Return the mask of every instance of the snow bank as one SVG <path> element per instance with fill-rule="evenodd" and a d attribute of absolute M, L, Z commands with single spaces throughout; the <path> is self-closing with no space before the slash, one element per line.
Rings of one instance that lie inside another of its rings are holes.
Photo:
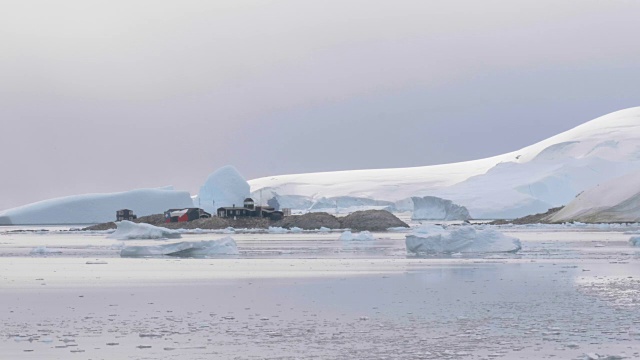
<path fill-rule="evenodd" d="M 194 205 L 214 214 L 219 207 L 242 206 L 245 198 L 250 197 L 250 188 L 245 178 L 239 173 L 237 169 L 232 166 L 226 166 L 217 170 L 207 177 L 204 185 L 200 189 L 198 196 L 194 201 Z"/>
<path fill-rule="evenodd" d="M 484 253 L 507 252 L 515 252 L 521 249 L 521 245 L 518 239 L 506 236 L 499 232 L 492 229 L 481 230 L 477 230 L 470 226 L 455 227 L 452 231 L 436 225 L 425 225 L 415 229 L 411 234 L 406 235 L 406 247 L 408 252 L 415 253 Z"/>
<path fill-rule="evenodd" d="M 106 238 L 121 240 L 150 239 L 172 239 L 181 238 L 180 231 L 159 227 L 143 223 L 134 223 L 130 221 L 122 221 L 117 223 L 116 221 L 117 229 Z"/>
<path fill-rule="evenodd" d="M 455 204 L 451 201 L 433 196 L 427 196 L 423 197 L 412 197 L 413 207 L 412 220 L 443 220 L 447 221 L 456 220 L 470 220 L 471 217 L 467 209 L 463 206 Z"/>
<path fill-rule="evenodd" d="M 203 257 L 219 255 L 235 255 L 239 254 L 236 242 L 230 237 L 226 237 L 218 240 L 210 240 L 194 242 L 184 242 L 155 246 L 131 246 L 123 248 L 120 253 L 121 257 L 138 257 L 161 256 L 188 257 Z"/>
<path fill-rule="evenodd" d="M 116 211 L 125 208 L 133 210 L 136 215 L 142 216 L 161 213 L 170 208 L 180 208 L 193 206 L 189 192 L 172 190 L 168 188 L 160 189 L 142 189 L 116 193 L 90 194 L 71 196 L 47 200 L 7 210 L 0 212 L 0 225 L 55 224 L 89 224 L 113 221 L 116 216 Z"/>
<path fill-rule="evenodd" d="M 54 254 L 58 254 L 63 253 L 59 250 L 47 248 L 46 246 L 41 246 L 35 248 L 30 251 L 30 255 L 41 255 Z"/>
<path fill-rule="evenodd" d="M 350 231 L 345 231 L 340 235 L 339 240 L 346 241 L 366 241 L 373 240 L 375 239 L 373 235 L 368 231 L 363 231 L 359 233 L 354 234 Z"/>
<path fill-rule="evenodd" d="M 636 222 L 640 220 L 640 190 L 637 185 L 640 181 L 640 171 L 635 171 L 629 174 L 609 180 L 598 185 L 588 189 L 580 194 L 562 209 L 552 216 L 551 220 L 555 222 L 572 221 L 577 220 L 591 222 L 612 222 L 616 221 L 627 222 Z"/>
<path fill-rule="evenodd" d="M 640 236 L 634 236 L 629 239 L 629 243 L 633 246 L 640 247 Z"/>
<path fill-rule="evenodd" d="M 606 180 L 640 169 L 637 146 L 640 141 L 640 108 L 630 108 L 601 117 L 535 144 L 513 152 L 489 158 L 458 163 L 409 168 L 361 170 L 272 176 L 249 181 L 253 191 L 257 193 L 261 191 L 286 195 L 306 196 L 315 198 L 360 197 L 389 201 L 397 201 L 415 196 L 437 196 L 465 206 L 473 218 L 511 218 L 543 212 L 550 208 L 566 204 L 580 192 Z"/>

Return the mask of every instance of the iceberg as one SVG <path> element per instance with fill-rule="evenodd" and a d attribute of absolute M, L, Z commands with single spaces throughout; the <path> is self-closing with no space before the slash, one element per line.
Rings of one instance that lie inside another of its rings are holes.
<path fill-rule="evenodd" d="M 339 240 L 346 241 L 366 241 L 373 240 L 375 239 L 373 235 L 368 231 L 363 231 L 359 233 L 354 234 L 350 231 L 345 231 L 340 235 Z"/>
<path fill-rule="evenodd" d="M 137 216 L 143 216 L 161 213 L 170 208 L 192 207 L 191 195 L 185 191 L 178 191 L 167 188 L 160 189 L 143 189 L 114 193 L 88 194 L 51 199 L 30 204 L 0 212 L 0 225 L 57 224 L 90 224 L 107 222 L 115 219 L 117 210 L 124 209 L 132 209 Z"/>
<path fill-rule="evenodd" d="M 474 219 L 514 218 L 544 212 L 548 209 L 567 204 L 580 192 L 602 182 L 640 169 L 638 146 L 640 142 L 640 106 L 612 113 L 590 121 L 560 134 L 516 151 L 488 158 L 457 163 L 408 168 L 357 170 L 271 176 L 249 180 L 253 193 L 261 192 L 286 196 L 306 196 L 314 199 L 344 197 L 365 198 L 396 202 L 412 197 L 436 196 L 465 206 Z"/>
<path fill-rule="evenodd" d="M 417 254 L 424 253 L 485 253 L 508 252 L 515 252 L 521 249 L 521 245 L 519 239 L 507 236 L 493 229 L 477 230 L 470 226 L 461 226 L 451 230 L 435 225 L 424 225 L 414 230 L 411 234 L 406 235 L 406 248 L 408 252 Z"/>
<path fill-rule="evenodd" d="M 412 220 L 443 220 L 447 221 L 456 220 L 470 220 L 471 218 L 467 209 L 463 206 L 455 204 L 451 201 L 433 196 L 426 196 L 424 197 L 412 197 L 413 205 L 413 209 Z"/>
<path fill-rule="evenodd" d="M 245 199 L 250 196 L 250 187 L 246 180 L 238 171 L 234 166 L 224 166 L 209 175 L 204 184 L 200 189 L 198 196 L 194 200 L 194 206 L 201 208 L 214 215 L 219 207 L 242 206 Z"/>
<path fill-rule="evenodd" d="M 640 236 L 634 236 L 629 239 L 629 243 L 633 246 L 640 247 Z"/>
<path fill-rule="evenodd" d="M 172 239 L 181 238 L 181 231 L 159 227 L 144 223 L 134 223 L 130 221 L 119 221 L 121 222 L 116 222 L 117 228 L 113 233 L 107 236 L 107 238 L 121 240 L 152 239 Z"/>
<path fill-rule="evenodd" d="M 220 255 L 235 255 L 239 254 L 236 242 L 230 237 L 226 237 L 218 240 L 209 240 L 193 242 L 182 242 L 170 244 L 154 246 L 128 246 L 123 248 L 120 253 L 121 257 L 150 257 L 157 256 L 190 257 L 206 257 Z"/>

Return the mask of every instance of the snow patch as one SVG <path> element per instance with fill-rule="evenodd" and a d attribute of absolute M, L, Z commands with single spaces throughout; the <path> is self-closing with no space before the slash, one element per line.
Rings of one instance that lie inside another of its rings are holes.
<path fill-rule="evenodd" d="M 472 227 L 468 226 L 457 227 L 451 230 L 435 225 L 425 225 L 415 229 L 412 233 L 406 236 L 406 247 L 408 252 L 413 253 L 485 253 L 508 252 L 515 252 L 521 249 L 521 245 L 519 239 L 506 236 L 499 232 L 493 229 L 477 230 Z"/>
<path fill-rule="evenodd" d="M 159 227 L 143 223 L 134 223 L 130 221 L 122 221 L 120 222 L 116 222 L 117 227 L 116 231 L 109 235 L 107 238 L 121 240 L 150 239 L 174 239 L 181 238 L 180 231 Z"/>
<path fill-rule="evenodd" d="M 187 257 L 205 257 L 219 255 L 235 255 L 239 254 L 236 242 L 230 237 L 226 237 L 218 240 L 209 240 L 194 242 L 182 242 L 156 246 L 131 246 L 123 248 L 120 253 L 121 257 L 139 257 L 162 256 Z"/>

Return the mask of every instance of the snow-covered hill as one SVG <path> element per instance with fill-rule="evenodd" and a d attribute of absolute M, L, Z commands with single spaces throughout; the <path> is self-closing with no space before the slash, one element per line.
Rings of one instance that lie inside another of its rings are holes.
<path fill-rule="evenodd" d="M 134 211 L 135 215 L 142 216 L 161 213 L 171 208 L 192 207 L 192 201 L 189 193 L 185 191 L 176 191 L 171 188 L 162 188 L 160 189 L 141 189 L 116 193 L 86 194 L 52 199 L 38 202 L 0 212 L 0 225 L 53 224 L 85 224 L 106 222 L 115 220 L 117 210 L 128 208 Z"/>
<path fill-rule="evenodd" d="M 612 179 L 587 190 L 582 193 L 561 210 L 551 217 L 551 221 L 556 222 L 576 221 L 585 222 L 636 222 L 640 221 L 640 170 L 617 178 Z"/>
<path fill-rule="evenodd" d="M 249 181 L 253 192 L 262 190 L 273 194 L 305 196 L 311 198 L 346 196 L 363 197 L 379 200 L 398 201 L 414 196 L 436 196 L 447 199 L 466 207 L 474 218 L 512 218 L 545 211 L 549 208 L 567 204 L 579 193 L 609 179 L 620 176 L 640 168 L 640 107 L 618 111 L 601 117 L 535 144 L 513 152 L 485 159 L 449 164 L 408 168 L 342 171 L 274 176 L 256 179 Z"/>

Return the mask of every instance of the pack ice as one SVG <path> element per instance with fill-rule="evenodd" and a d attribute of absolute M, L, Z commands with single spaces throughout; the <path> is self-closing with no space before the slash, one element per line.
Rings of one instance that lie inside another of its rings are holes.
<path fill-rule="evenodd" d="M 65 197 L 42 201 L 7 210 L 0 212 L 0 225 L 55 224 L 88 224 L 112 221 L 115 217 L 116 211 L 125 208 L 133 210 L 139 216 L 161 213 L 170 208 L 192 207 L 191 195 L 185 191 L 175 191 L 171 187 L 158 189 L 143 189 L 114 193 L 88 194 Z"/>
<path fill-rule="evenodd" d="M 163 256 L 186 257 L 204 257 L 220 255 L 238 255 L 238 250 L 237 245 L 233 238 L 228 237 L 217 240 L 208 240 L 193 242 L 182 242 L 170 244 L 153 246 L 128 246 L 123 248 L 120 253 L 121 257 L 144 257 Z"/>
<path fill-rule="evenodd" d="M 601 117 L 535 144 L 516 151 L 494 157 L 458 163 L 409 168 L 361 170 L 270 176 L 249 181 L 254 194 L 261 191 L 283 196 L 305 196 L 315 199 L 345 196 L 360 197 L 395 202 L 412 197 L 436 196 L 466 207 L 473 218 L 511 218 L 544 212 L 550 208 L 568 204 L 578 193 L 604 181 L 640 169 L 640 107 L 618 111 Z"/>
<path fill-rule="evenodd" d="M 456 227 L 451 230 L 435 225 L 424 225 L 414 230 L 411 234 L 406 235 L 406 247 L 408 252 L 419 254 L 420 253 L 485 253 L 508 252 L 515 252 L 521 249 L 521 245 L 519 239 L 507 236 L 493 229 L 477 230 L 470 226 L 464 226 Z"/>
<path fill-rule="evenodd" d="M 200 189 L 198 196 L 193 199 L 194 206 L 199 207 L 213 214 L 214 214 L 219 207 L 242 206 L 244 199 L 250 196 L 250 187 L 246 180 L 238 171 L 234 166 L 224 166 L 209 175 L 204 184 Z"/>
<path fill-rule="evenodd" d="M 368 231 L 363 231 L 355 234 L 350 231 L 345 231 L 340 235 L 339 240 L 346 241 L 365 241 L 374 240 L 374 236 Z"/>
<path fill-rule="evenodd" d="M 181 238 L 181 235 L 179 231 L 155 226 L 144 223 L 134 223 L 130 221 L 122 221 L 116 222 L 117 228 L 115 232 L 114 232 L 106 237 L 112 239 L 124 240 L 147 239 L 172 239 Z"/>

